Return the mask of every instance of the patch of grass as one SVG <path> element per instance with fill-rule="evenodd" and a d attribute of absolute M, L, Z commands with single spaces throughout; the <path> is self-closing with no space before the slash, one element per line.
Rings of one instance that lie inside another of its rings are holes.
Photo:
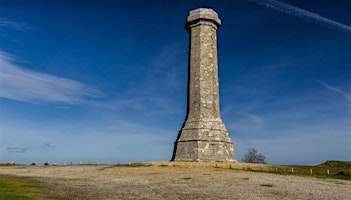
<path fill-rule="evenodd" d="M 118 167 L 149 167 L 154 165 L 150 163 L 131 163 L 129 164 L 121 164 L 111 165 L 103 168 L 100 170 L 102 170 Z"/>
<path fill-rule="evenodd" d="M 330 176 L 334 177 L 332 178 L 342 179 L 351 180 L 351 174 L 344 171 L 340 171 Z"/>
<path fill-rule="evenodd" d="M 25 166 L 22 164 L 17 164 L 13 163 L 15 164 L 5 163 L 0 163 L 0 166 Z"/>
<path fill-rule="evenodd" d="M 148 163 L 132 163 L 128 164 L 120 164 L 116 166 L 125 167 L 147 167 L 154 166 L 152 164 Z"/>
<path fill-rule="evenodd" d="M 189 180 L 193 178 L 189 177 L 184 177 L 181 179 L 185 180 Z"/>
<path fill-rule="evenodd" d="M 4 176 L 0 175 L 0 199 L 19 200 L 39 200 L 54 199 L 59 200 L 64 198 L 62 198 L 45 194 L 45 190 L 46 189 L 41 186 L 34 184 L 30 183 L 27 181 L 19 178 L 13 177 Z"/>
<path fill-rule="evenodd" d="M 266 187 L 273 187 L 273 184 L 262 184 L 259 186 Z"/>

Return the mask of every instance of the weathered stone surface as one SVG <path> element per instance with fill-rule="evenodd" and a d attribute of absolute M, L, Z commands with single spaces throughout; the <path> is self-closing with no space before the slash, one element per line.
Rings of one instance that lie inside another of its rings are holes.
<path fill-rule="evenodd" d="M 221 119 L 219 105 L 218 69 L 217 56 L 217 45 L 216 30 L 222 24 L 216 12 L 211 9 L 200 8 L 190 12 L 185 25 L 185 29 L 189 32 L 190 39 L 189 56 L 188 104 L 186 119 L 175 143 L 172 160 L 177 161 L 235 161 L 235 157 L 233 144 Z"/>

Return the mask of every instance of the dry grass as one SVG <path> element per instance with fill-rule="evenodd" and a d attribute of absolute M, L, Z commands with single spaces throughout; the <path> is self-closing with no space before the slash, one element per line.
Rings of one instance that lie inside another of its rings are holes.
<path fill-rule="evenodd" d="M 221 162 L 160 162 L 140 163 L 136 165 L 145 165 L 164 166 L 162 167 L 169 166 L 190 168 L 214 168 L 227 169 L 249 171 L 270 173 L 286 175 L 296 175 L 313 177 L 322 178 L 331 178 L 338 179 L 351 180 L 351 162 L 335 161 L 327 161 L 319 165 L 313 166 L 286 165 L 271 165 L 263 164 L 243 163 Z"/>
<path fill-rule="evenodd" d="M 351 181 L 332 179 L 320 179 L 312 177 L 293 176 L 269 173 L 258 173 L 250 171 L 237 170 L 239 169 L 259 171 L 262 170 L 270 170 L 271 166 L 265 165 L 238 163 L 200 163 L 178 162 L 151 162 L 149 163 L 139 163 L 128 165 L 95 165 L 51 166 L 47 167 L 31 166 L 8 166 L 0 167 L 0 174 L 24 177 L 28 177 L 31 180 L 47 186 L 50 194 L 62 196 L 65 199 L 83 199 L 87 200 L 92 199 L 346 199 L 351 196 Z"/>

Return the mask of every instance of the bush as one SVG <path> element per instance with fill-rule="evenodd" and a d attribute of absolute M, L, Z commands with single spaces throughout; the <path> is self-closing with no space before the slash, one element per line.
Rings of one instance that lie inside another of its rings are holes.
<path fill-rule="evenodd" d="M 250 163 L 255 163 L 266 164 L 265 160 L 265 156 L 260 153 L 258 153 L 256 149 L 253 148 L 249 148 L 247 153 L 245 153 L 243 158 L 242 159 L 243 162 Z"/>
<path fill-rule="evenodd" d="M 49 164 L 50 163 L 46 162 L 45 161 L 44 166 L 49 166 Z"/>
<path fill-rule="evenodd" d="M 36 164 L 37 163 L 33 162 L 29 165 L 36 166 Z"/>

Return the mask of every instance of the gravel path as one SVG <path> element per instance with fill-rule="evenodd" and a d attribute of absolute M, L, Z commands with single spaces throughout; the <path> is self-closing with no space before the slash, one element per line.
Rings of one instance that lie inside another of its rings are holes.
<path fill-rule="evenodd" d="M 28 166 L 15 166 L 9 167 L 0 167 L 0 174 L 24 177 L 30 177 L 30 180 L 47 185 L 49 193 L 62 196 L 66 199 L 82 199 L 86 200 L 107 199 L 209 199 L 309 199 L 351 199 L 351 181 L 338 180 L 334 179 L 323 179 L 295 176 L 233 170 L 201 167 L 185 167 L 163 166 L 135 167 L 91 166 L 52 166 L 48 167 Z"/>

